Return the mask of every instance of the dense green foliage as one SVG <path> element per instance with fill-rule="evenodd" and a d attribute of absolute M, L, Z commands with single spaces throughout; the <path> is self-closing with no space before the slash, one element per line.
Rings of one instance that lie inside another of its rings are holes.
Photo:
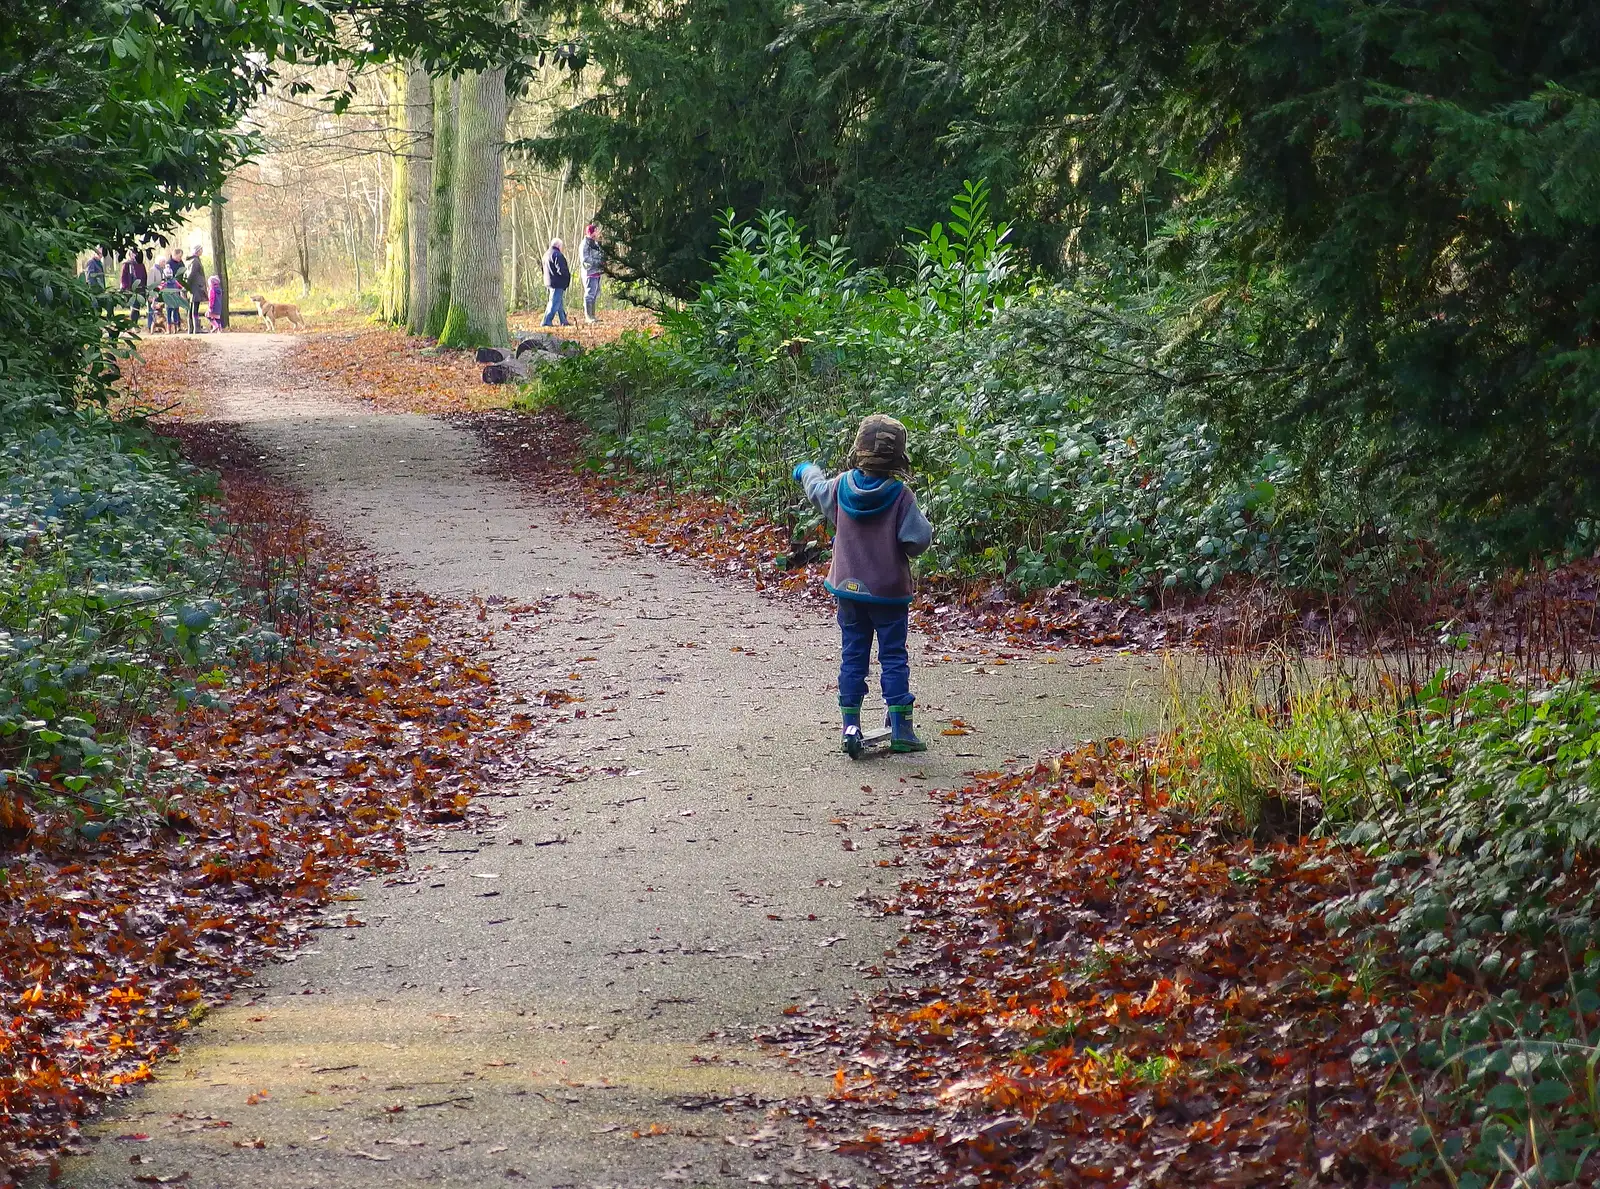
<path fill-rule="evenodd" d="M 1228 0 L 1066 0 L 1041 6 L 1010 0 L 815 0 L 792 6 L 691 0 L 670 6 L 595 6 L 585 19 L 600 92 L 562 119 L 539 151 L 581 165 L 607 187 L 602 219 L 619 241 L 624 270 L 686 297 L 708 276 L 719 209 L 785 208 L 871 265 L 892 266 L 901 229 L 931 220 L 954 176 L 989 176 L 1029 265 L 1121 307 L 1166 295 L 1152 329 L 1170 355 L 1198 333 L 1255 365 L 1217 382 L 1202 368 L 1178 375 L 1168 398 L 1181 402 L 1231 463 L 1248 469 L 1266 448 L 1286 456 L 1341 448 L 1345 473 L 1371 501 L 1399 508 L 1468 557 L 1512 561 L 1594 548 L 1600 497 L 1591 461 L 1600 447 L 1594 319 L 1600 304 L 1600 10 L 1582 0 L 1543 4 Z"/>
<path fill-rule="evenodd" d="M 1345 839 L 1384 857 L 1376 887 L 1335 908 L 1329 920 L 1396 949 L 1418 982 L 1449 976 L 1491 993 L 1472 1010 L 1439 1023 L 1401 1016 L 1368 1037 L 1367 1061 L 1380 1064 L 1410 1058 L 1423 1070 L 1427 1126 L 1415 1137 L 1418 1166 L 1459 1165 L 1464 1186 L 1486 1186 L 1506 1173 L 1504 1151 L 1519 1151 L 1527 1184 L 1569 1184 L 1600 1141 L 1600 1055 L 1584 1017 L 1600 1012 L 1600 927 L 1594 871 L 1600 852 L 1600 802 L 1594 793 L 1600 770 L 1600 683 L 1591 678 L 1532 688 L 1491 679 L 1451 697 L 1452 674 L 1442 674 L 1419 697 L 1388 771 L 1392 793 L 1344 831 Z"/>
<path fill-rule="evenodd" d="M 0 540 L 7 562 L 0 574 L 0 784 L 25 790 L 45 804 L 101 819 L 118 817 L 155 792 L 148 756 L 135 744 L 131 729 L 139 718 L 208 702 L 223 662 L 274 655 L 282 643 L 253 595 L 237 585 L 215 531 L 202 517 L 201 486 L 176 463 L 169 448 L 137 427 L 113 423 L 96 410 L 66 411 L 49 423 L 8 426 L 0 439 Z"/>
<path fill-rule="evenodd" d="M 611 240 L 620 274 L 688 298 L 705 275 L 723 210 L 785 209 L 826 236 L 839 231 L 857 257 L 887 259 L 907 226 L 930 223 L 964 176 L 997 176 L 997 167 L 967 162 L 937 147 L 952 114 L 948 105 L 916 98 L 932 89 L 898 77 L 914 94 L 898 94 L 882 71 L 888 64 L 862 46 L 833 44 L 794 34 L 795 6 L 778 0 L 693 0 L 665 6 L 641 0 L 579 6 L 578 29 L 598 91 L 559 114 L 550 134 L 524 146 L 551 164 L 571 162 L 596 178 L 605 196 L 600 216 Z"/>
<path fill-rule="evenodd" d="M 1393 520 L 1358 505 L 1350 457 L 1260 441 L 1241 459 L 1226 456 L 1220 435 L 1178 400 L 1199 372 L 1211 386 L 1248 383 L 1257 364 L 1227 335 L 1192 334 L 1176 345 L 1167 327 L 1188 311 L 1170 290 L 1128 295 L 1126 277 L 1108 269 L 1068 285 L 1031 285 L 1015 271 L 1007 227 L 988 220 L 983 186 L 958 194 L 947 219 L 908 240 L 894 284 L 877 270 L 857 270 L 840 242 L 811 240 L 789 218 L 769 213 L 756 228 L 726 221 L 712 279 L 686 308 L 665 314 L 666 334 L 652 341 L 636 335 L 563 366 L 539 380 L 534 399 L 559 404 L 596 427 L 611 458 L 726 495 L 774 518 L 787 516 L 798 498 L 788 473 L 799 457 L 841 465 L 858 419 L 874 408 L 891 412 L 909 425 L 919 498 L 936 526 L 930 564 L 958 573 L 1003 577 L 1025 588 L 1073 580 L 1091 589 L 1151 596 L 1165 589 L 1207 589 L 1229 574 L 1250 574 L 1296 588 L 1360 587 L 1374 594 L 1405 578 L 1410 557 Z"/>

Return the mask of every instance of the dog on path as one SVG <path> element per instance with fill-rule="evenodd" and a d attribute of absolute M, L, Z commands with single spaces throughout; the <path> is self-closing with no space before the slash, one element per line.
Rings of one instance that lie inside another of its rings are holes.
<path fill-rule="evenodd" d="M 270 302 L 258 295 L 251 299 L 257 307 L 258 313 L 269 333 L 276 333 L 276 325 L 279 320 L 285 320 L 297 330 L 306 330 L 306 324 L 297 304 Z"/>

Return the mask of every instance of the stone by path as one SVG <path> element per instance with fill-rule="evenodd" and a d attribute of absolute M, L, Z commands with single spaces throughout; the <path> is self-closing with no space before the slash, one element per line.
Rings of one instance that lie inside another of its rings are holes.
<path fill-rule="evenodd" d="M 890 892 L 904 872 L 876 864 L 898 853 L 897 832 L 931 813 L 927 791 L 1067 742 L 1124 728 L 1127 710 L 1147 704 L 1160 677 L 1153 660 L 1067 652 L 1006 662 L 913 642 L 920 722 L 932 751 L 853 764 L 834 750 L 835 629 L 824 614 L 775 602 L 691 566 L 643 557 L 605 523 L 573 517 L 483 473 L 472 437 L 436 418 L 379 414 L 325 392 L 288 388 L 280 363 L 289 342 L 274 335 L 208 338 L 220 416 L 240 422 L 274 467 L 309 491 L 319 516 L 374 552 L 392 584 L 543 606 L 498 635 L 493 665 L 514 689 L 573 689 L 585 699 L 541 741 L 540 767 L 587 774 L 575 783 L 529 773 L 491 803 L 505 817 L 484 834 L 442 833 L 398 879 L 370 880 L 326 915 L 332 924 L 352 915 L 366 926 L 324 929 L 294 960 L 268 969 L 198 1027 L 178 1059 L 91 1129 L 94 1153 L 68 1165 L 65 1184 L 95 1189 L 186 1175 L 189 1189 L 300 1189 L 369 1186 L 628 1186 L 810 1183 L 819 1170 L 870 1184 L 866 1171 L 807 1147 L 799 1129 L 779 1124 L 758 1144 L 765 1101 L 827 1088 L 751 1038 L 797 1001 L 848 1005 L 899 930 L 862 912 L 864 898 Z M 974 733 L 944 738 L 939 728 L 954 715 Z"/>

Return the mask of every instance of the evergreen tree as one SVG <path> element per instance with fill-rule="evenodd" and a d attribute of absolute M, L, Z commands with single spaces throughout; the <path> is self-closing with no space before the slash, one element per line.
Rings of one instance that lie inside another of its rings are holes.
<path fill-rule="evenodd" d="M 558 117 L 549 134 L 522 145 L 548 164 L 569 163 L 587 173 L 604 196 L 597 219 L 607 230 L 618 272 L 686 297 L 706 275 L 721 212 L 730 206 L 747 217 L 762 208 L 783 208 L 822 235 L 839 234 L 863 261 L 889 260 L 907 225 L 932 223 L 965 176 L 985 176 L 1002 193 L 1008 177 L 1006 162 L 948 152 L 945 134 L 967 108 L 940 78 L 907 75 L 901 68 L 905 50 L 894 37 L 844 37 L 795 23 L 796 6 L 783 0 L 685 0 L 667 7 L 641 0 L 590 7 L 581 20 L 590 69 L 598 73 L 596 94 Z"/>

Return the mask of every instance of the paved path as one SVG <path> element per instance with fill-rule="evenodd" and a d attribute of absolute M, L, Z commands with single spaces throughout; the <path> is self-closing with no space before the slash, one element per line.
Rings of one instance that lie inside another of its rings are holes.
<path fill-rule="evenodd" d="M 403 882 L 371 880 L 329 916 L 355 912 L 368 927 L 320 930 L 294 961 L 273 967 L 200 1027 L 179 1058 L 93 1129 L 95 1154 L 69 1166 L 66 1184 L 96 1188 L 188 1173 L 190 1189 L 309 1189 L 314 1186 L 625 1186 L 798 1184 L 839 1158 L 804 1149 L 801 1133 L 780 1123 L 755 1145 L 747 1138 L 766 1125 L 760 1101 L 823 1088 L 750 1039 L 793 1002 L 847 1003 L 898 931 L 861 913 L 859 896 L 892 889 L 900 873 L 875 864 L 896 852 L 896 830 L 930 812 L 926 789 L 963 784 L 963 774 L 1120 726 L 1124 709 L 1148 699 L 1153 663 L 1070 653 L 998 663 L 969 655 L 945 663 L 914 637 L 919 718 L 933 750 L 854 765 L 834 751 L 835 629 L 817 610 L 792 608 L 693 568 L 641 556 L 600 522 L 572 518 L 479 471 L 477 443 L 439 419 L 379 414 L 319 391 L 289 389 L 280 369 L 285 338 L 237 334 L 207 339 L 223 417 L 242 422 L 272 464 L 311 492 L 318 515 L 372 549 L 395 584 L 548 606 L 497 637 L 496 669 L 518 689 L 578 688 L 586 699 L 542 741 L 540 768 L 588 771 L 573 784 L 531 773 L 493 803 L 506 817 L 491 833 L 444 836 L 414 856 Z M 973 735 L 941 737 L 940 718 L 970 722 Z"/>

